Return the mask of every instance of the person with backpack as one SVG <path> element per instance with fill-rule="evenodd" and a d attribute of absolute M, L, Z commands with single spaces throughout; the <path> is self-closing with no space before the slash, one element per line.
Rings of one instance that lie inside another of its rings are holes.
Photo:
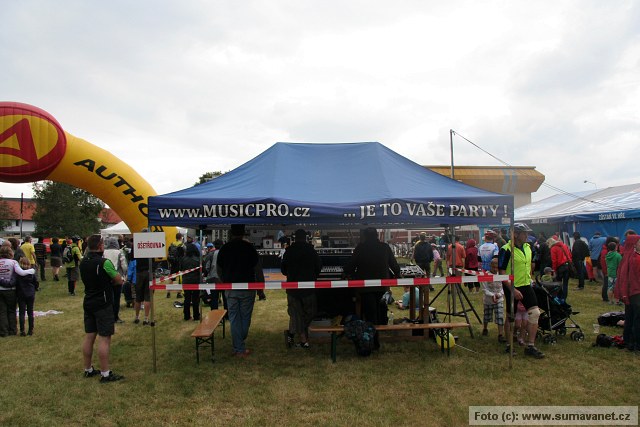
<path fill-rule="evenodd" d="M 180 263 L 181 259 L 184 255 L 184 247 L 183 234 L 179 232 L 175 235 L 176 240 L 171 243 L 168 249 L 168 260 L 170 272 L 171 275 L 178 273 L 180 270 Z M 178 276 L 178 282 L 182 284 L 182 278 Z M 181 298 L 182 296 L 179 291 L 176 298 Z M 167 292 L 167 298 L 170 298 L 170 292 Z M 172 278 L 170 284 L 173 284 L 174 280 Z"/>
<path fill-rule="evenodd" d="M 66 267 L 68 286 L 68 294 L 75 297 L 75 291 L 76 283 L 79 277 L 79 273 L 78 266 L 83 257 L 77 242 L 81 239 L 77 236 L 72 237 L 67 239 L 67 245 L 64 250 L 62 257 Z"/>
<path fill-rule="evenodd" d="M 117 272 L 122 277 L 126 277 L 128 268 L 128 266 L 125 254 L 120 248 L 119 242 L 116 237 L 105 237 L 105 244 L 104 257 L 110 260 L 115 267 Z M 119 317 L 120 303 L 123 285 L 114 284 L 112 288 L 113 292 L 113 300 L 114 318 L 117 323 L 124 323 L 124 321 Z"/>
<path fill-rule="evenodd" d="M 85 294 L 83 302 L 85 336 L 82 347 L 84 370 L 84 377 L 89 378 L 99 375 L 101 384 L 122 380 L 123 376 L 115 374 L 109 367 L 109 358 L 111 338 L 115 331 L 115 320 L 113 310 L 113 292 L 111 288 L 114 285 L 122 285 L 123 279 L 109 259 L 103 257 L 104 247 L 104 241 L 100 235 L 94 234 L 87 239 L 88 252 L 86 257 L 81 260 L 79 268 L 82 281 L 85 288 Z M 98 348 L 98 354 L 100 370 L 96 370 L 92 365 L 93 347 L 98 336 L 100 337 Z"/>

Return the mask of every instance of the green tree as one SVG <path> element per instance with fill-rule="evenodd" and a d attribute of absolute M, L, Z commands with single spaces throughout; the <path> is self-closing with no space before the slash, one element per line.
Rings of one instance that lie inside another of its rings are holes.
<path fill-rule="evenodd" d="M 103 202 L 91 194 L 83 190 L 64 183 L 49 181 L 41 181 L 33 184 L 34 199 L 36 203 L 33 219 L 35 223 L 35 234 L 44 236 L 63 237 L 73 235 L 85 236 L 99 232 L 101 224 L 99 218 L 105 206 Z"/>
<path fill-rule="evenodd" d="M 198 181 L 193 185 L 196 186 L 202 184 L 220 176 L 223 174 L 221 171 L 217 171 L 213 172 L 207 172 L 200 176 Z"/>
<path fill-rule="evenodd" d="M 13 214 L 7 202 L 0 196 L 0 230 L 5 230 L 3 229 L 9 226 L 14 215 Z"/>

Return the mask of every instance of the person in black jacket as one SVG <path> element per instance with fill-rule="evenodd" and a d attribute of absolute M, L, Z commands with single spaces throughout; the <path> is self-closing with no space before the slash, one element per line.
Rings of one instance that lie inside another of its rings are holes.
<path fill-rule="evenodd" d="M 281 272 L 287 277 L 287 281 L 293 282 L 308 281 L 315 281 L 321 270 L 321 261 L 319 256 L 312 245 L 306 242 L 307 234 L 305 230 L 299 229 L 295 233 L 295 241 L 284 253 L 281 265 Z M 293 347 L 295 334 L 297 333 L 300 339 L 299 347 L 309 348 L 308 337 L 308 329 L 316 310 L 316 295 L 314 287 L 305 289 L 286 289 L 287 297 L 288 313 L 290 317 L 289 326 L 286 336 L 287 347 Z"/>
<path fill-rule="evenodd" d="M 217 262 L 218 275 L 223 283 L 240 283 L 265 282 L 260 266 L 258 253 L 250 242 L 244 240 L 245 232 L 245 224 L 232 224 L 231 229 L 231 239 L 219 251 Z M 256 294 L 256 290 L 244 289 L 232 289 L 226 291 L 229 318 L 231 326 L 233 353 L 234 357 L 245 358 L 252 352 L 246 346 L 246 341 L 249 332 Z"/>
<path fill-rule="evenodd" d="M 378 240 L 377 229 L 369 227 L 363 231 L 362 240 L 355 248 L 351 258 L 344 268 L 344 274 L 351 279 L 385 279 L 400 276 L 400 268 L 389 245 Z M 386 305 L 379 303 L 386 289 L 380 285 L 375 287 L 363 287 L 359 292 L 361 303 L 361 312 L 363 320 L 369 321 L 375 324 L 387 324 Z"/>
<path fill-rule="evenodd" d="M 113 292 L 111 288 L 115 284 L 122 285 L 123 279 L 117 272 L 111 261 L 103 257 L 104 243 L 101 235 L 92 235 L 87 239 L 88 253 L 82 260 L 79 266 L 81 279 L 85 287 L 85 295 L 83 303 L 84 314 L 85 338 L 82 346 L 84 366 L 84 376 L 88 378 L 100 374 L 102 382 L 109 382 L 121 380 L 123 376 L 114 374 L 109 368 L 109 358 L 111 338 L 115 331 L 115 319 L 113 309 Z M 99 335 L 98 352 L 100 371 L 95 370 L 92 365 L 93 345 Z"/>
<path fill-rule="evenodd" d="M 182 271 L 196 269 L 196 270 L 184 274 L 182 278 L 182 284 L 200 284 L 200 271 L 198 268 L 200 265 L 200 256 L 199 251 L 196 245 L 192 243 L 187 243 L 186 248 L 185 256 L 180 259 L 180 270 Z M 200 320 L 199 301 L 200 290 L 184 290 L 184 303 L 183 308 L 184 320 L 187 321 L 191 319 L 190 309 L 193 307 L 193 320 L 197 321 Z"/>
<path fill-rule="evenodd" d="M 582 240 L 579 232 L 574 232 L 573 234 L 574 242 L 572 248 L 572 260 L 578 274 L 578 285 L 577 290 L 583 290 L 584 288 L 586 269 L 584 262 L 585 258 L 590 255 L 589 247 L 586 242 Z"/>

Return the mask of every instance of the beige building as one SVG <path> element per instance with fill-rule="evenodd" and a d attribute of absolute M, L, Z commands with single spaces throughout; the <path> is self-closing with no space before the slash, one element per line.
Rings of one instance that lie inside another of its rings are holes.
<path fill-rule="evenodd" d="M 515 208 L 531 203 L 531 194 L 539 189 L 544 181 L 545 176 L 536 170 L 534 166 L 516 166 L 512 167 L 502 166 L 455 166 L 454 171 L 454 179 L 475 187 L 494 192 L 513 195 Z M 445 176 L 451 177 L 451 166 L 426 166 L 424 167 Z"/>

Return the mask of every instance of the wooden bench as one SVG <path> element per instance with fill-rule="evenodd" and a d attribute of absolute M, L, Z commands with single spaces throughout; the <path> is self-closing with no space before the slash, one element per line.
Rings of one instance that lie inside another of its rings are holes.
<path fill-rule="evenodd" d="M 209 346 L 211 349 L 211 360 L 214 361 L 214 333 L 218 325 L 222 322 L 223 330 L 222 336 L 225 337 L 225 316 L 228 310 L 220 309 L 212 310 L 204 316 L 194 331 L 191 336 L 195 338 L 196 348 L 196 355 L 197 363 L 199 363 L 199 350 L 200 346 Z"/>
<path fill-rule="evenodd" d="M 449 333 L 452 329 L 469 327 L 468 323 L 459 322 L 461 323 L 405 323 L 390 325 L 375 325 L 376 331 L 380 332 L 391 331 L 435 330 L 435 331 L 441 339 L 441 350 L 443 354 L 446 346 L 448 357 L 450 353 L 449 338 Z M 337 351 L 337 342 L 339 332 L 341 337 L 344 332 L 344 325 L 337 326 L 309 326 L 309 332 L 318 333 L 331 333 L 331 358 L 333 363 L 336 363 Z"/>

